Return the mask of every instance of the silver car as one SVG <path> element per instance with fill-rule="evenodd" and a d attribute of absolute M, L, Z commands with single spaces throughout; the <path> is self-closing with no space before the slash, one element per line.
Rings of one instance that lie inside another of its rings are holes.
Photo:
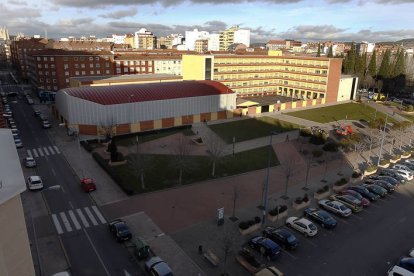
<path fill-rule="evenodd" d="M 324 209 L 333 213 L 341 216 L 346 217 L 350 216 L 352 213 L 352 211 L 342 203 L 334 200 L 330 200 L 325 199 L 318 201 L 319 206 Z"/>
<path fill-rule="evenodd" d="M 29 156 L 23 159 L 23 160 L 25 167 L 30 168 L 35 167 L 37 165 L 35 159 L 33 157 Z"/>

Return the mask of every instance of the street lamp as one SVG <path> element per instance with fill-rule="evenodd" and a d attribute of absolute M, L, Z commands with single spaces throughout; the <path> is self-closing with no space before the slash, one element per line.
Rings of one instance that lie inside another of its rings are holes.
<path fill-rule="evenodd" d="M 266 221 L 267 204 L 268 194 L 269 177 L 270 173 L 271 158 L 272 144 L 272 139 L 273 135 L 279 134 L 277 132 L 273 131 L 271 132 L 270 133 L 270 137 L 268 153 L 268 164 L 267 168 L 266 177 L 263 187 L 262 200 L 263 213 L 262 220 L 262 225 L 265 225 Z"/>
<path fill-rule="evenodd" d="M 235 137 L 234 135 L 232 140 L 233 144 L 233 154 L 231 155 L 235 156 Z"/>
<path fill-rule="evenodd" d="M 383 130 L 381 142 L 379 156 L 378 154 L 378 159 L 377 166 L 381 165 L 380 164 L 382 153 L 383 144 L 385 139 L 386 128 L 387 124 L 388 114 L 387 112 L 386 117 Z"/>

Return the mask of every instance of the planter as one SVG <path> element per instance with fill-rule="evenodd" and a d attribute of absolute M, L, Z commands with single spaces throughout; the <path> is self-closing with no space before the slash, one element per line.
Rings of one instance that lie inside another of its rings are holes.
<path fill-rule="evenodd" d="M 378 167 L 383 168 L 388 168 L 390 165 L 390 163 L 385 163 L 387 164 L 379 164 Z"/>
<path fill-rule="evenodd" d="M 389 162 L 394 164 L 401 160 L 401 157 L 396 157 L 396 159 L 391 158 L 390 160 L 391 161 Z"/>
<path fill-rule="evenodd" d="M 345 184 L 338 186 L 334 185 L 333 187 L 333 191 L 336 192 L 338 192 L 348 187 L 349 185 L 349 183 L 345 183 Z"/>
<path fill-rule="evenodd" d="M 258 224 L 255 224 L 244 230 L 243 230 L 239 228 L 240 233 L 243 235 L 247 235 L 259 229 L 260 229 L 261 225 L 261 223 L 256 223 Z"/>
<path fill-rule="evenodd" d="M 400 156 L 402 157 L 400 158 L 406 159 L 410 157 L 411 157 L 411 153 L 408 153 L 408 151 L 405 156 L 404 154 Z"/>
<path fill-rule="evenodd" d="M 370 171 L 365 170 L 367 171 L 364 171 L 364 176 L 368 176 L 376 173 L 377 171 L 377 169 Z"/>
<path fill-rule="evenodd" d="M 282 212 L 275 216 L 273 216 L 269 214 L 268 215 L 267 217 L 269 221 L 273 222 L 278 220 L 279 219 L 283 219 L 281 218 L 287 217 L 288 213 L 288 210 L 284 210 L 286 211 Z"/>
<path fill-rule="evenodd" d="M 117 161 L 115 162 L 109 161 L 108 165 L 109 164 L 111 166 L 118 166 L 122 165 L 127 164 L 127 160 L 122 160 L 124 161 Z"/>
<path fill-rule="evenodd" d="M 303 202 L 299 204 L 298 204 L 295 202 L 293 202 L 293 207 L 295 210 L 299 210 L 309 206 L 311 202 L 310 198 L 308 201 L 309 202 Z"/>
<path fill-rule="evenodd" d="M 324 192 L 325 193 L 320 193 L 314 192 L 314 197 L 316 200 L 320 200 L 325 198 L 329 196 L 331 194 L 331 190 L 329 188 L 328 191 Z"/>

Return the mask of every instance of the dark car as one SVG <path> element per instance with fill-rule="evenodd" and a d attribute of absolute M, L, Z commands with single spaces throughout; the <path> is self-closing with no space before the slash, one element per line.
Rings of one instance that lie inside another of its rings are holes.
<path fill-rule="evenodd" d="M 356 191 L 348 189 L 346 189 L 339 192 L 339 193 L 343 195 L 350 195 L 356 198 L 361 201 L 363 207 L 368 207 L 370 205 L 370 201 L 366 198 L 364 198 L 361 194 Z"/>
<path fill-rule="evenodd" d="M 284 228 L 276 228 L 271 226 L 267 226 L 263 231 L 263 235 L 268 238 L 280 245 L 283 248 L 291 249 L 295 249 L 299 245 L 299 241 L 294 234 Z"/>
<path fill-rule="evenodd" d="M 363 184 L 364 187 L 370 191 L 370 192 L 380 196 L 381 197 L 385 197 L 386 193 L 387 195 L 387 190 L 375 184 Z"/>
<path fill-rule="evenodd" d="M 414 258 L 407 257 L 403 257 L 399 260 L 398 265 L 399 266 L 409 271 L 414 273 Z"/>
<path fill-rule="evenodd" d="M 371 192 L 363 186 L 358 185 L 356 186 L 350 187 L 347 189 L 353 190 L 357 192 L 362 196 L 367 199 L 371 201 L 371 202 L 374 201 L 378 200 L 381 197 Z"/>
<path fill-rule="evenodd" d="M 42 113 L 38 110 L 34 110 L 34 115 L 35 117 L 39 117 Z"/>
<path fill-rule="evenodd" d="M 401 183 L 395 178 L 390 176 L 380 175 L 372 175 L 374 176 L 370 176 L 369 179 L 380 180 L 386 181 L 387 183 L 391 184 L 397 188 Z"/>
<path fill-rule="evenodd" d="M 147 272 L 151 275 L 158 276 L 173 276 L 173 273 L 171 269 L 166 262 L 161 259 L 160 257 L 156 256 L 155 257 L 151 257 L 148 261 L 145 262 L 145 268 Z"/>
<path fill-rule="evenodd" d="M 380 175 L 386 176 L 390 176 L 396 179 L 401 183 L 405 183 L 406 181 L 406 179 L 397 173 L 393 170 L 389 169 L 383 169 L 380 171 Z"/>
<path fill-rule="evenodd" d="M 119 242 L 131 239 L 132 237 L 132 235 L 127 226 L 125 222 L 119 219 L 116 219 L 108 223 L 108 225 L 110 230 L 113 234 L 117 240 Z"/>
<path fill-rule="evenodd" d="M 337 221 L 327 212 L 326 211 L 315 208 L 306 208 L 304 211 L 305 216 L 315 222 L 321 225 L 321 227 L 331 229 L 335 228 L 337 224 Z"/>
<path fill-rule="evenodd" d="M 276 243 L 270 239 L 262 236 L 256 236 L 249 241 L 248 244 L 250 247 L 260 252 L 261 254 L 269 259 L 274 259 L 278 256 L 279 256 L 281 251 L 281 247 Z"/>
<path fill-rule="evenodd" d="M 330 196 L 331 199 L 338 201 L 342 203 L 352 210 L 353 213 L 359 212 L 363 210 L 362 202 L 356 198 L 350 195 L 347 195 L 335 194 Z"/>
<path fill-rule="evenodd" d="M 374 184 L 379 186 L 385 189 L 386 189 L 387 193 L 393 193 L 395 191 L 395 187 L 387 182 L 382 180 L 377 180 L 367 179 L 365 182 L 365 183 L 370 184 Z"/>

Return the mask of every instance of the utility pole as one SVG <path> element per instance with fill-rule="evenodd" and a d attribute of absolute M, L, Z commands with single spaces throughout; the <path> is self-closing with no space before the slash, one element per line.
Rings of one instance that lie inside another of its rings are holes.
<path fill-rule="evenodd" d="M 380 150 L 378 158 L 377 166 L 379 166 L 381 160 L 382 152 L 383 145 L 385 138 L 386 127 L 387 125 L 388 114 L 387 112 L 385 122 L 383 130 L 381 144 L 380 146 Z"/>

